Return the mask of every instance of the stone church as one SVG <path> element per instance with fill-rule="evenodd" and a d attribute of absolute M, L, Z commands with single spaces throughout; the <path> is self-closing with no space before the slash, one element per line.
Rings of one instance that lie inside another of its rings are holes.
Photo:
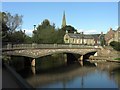
<path fill-rule="evenodd" d="M 79 33 L 75 32 L 73 33 L 68 33 L 67 29 L 66 31 L 66 34 L 64 36 L 64 43 L 69 44 L 75 44 L 84 45 L 82 44 L 87 45 L 98 45 L 99 43 L 99 37 L 98 39 L 99 35 L 89 35 L 91 34 L 87 35 L 89 34 L 84 34 L 83 32 Z M 62 27 L 61 25 L 62 28 L 66 26 L 66 20 L 65 13 L 64 11 L 62 22 Z"/>

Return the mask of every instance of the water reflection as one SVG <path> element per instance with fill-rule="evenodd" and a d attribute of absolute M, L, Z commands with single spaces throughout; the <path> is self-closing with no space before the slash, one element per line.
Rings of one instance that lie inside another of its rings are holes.
<path fill-rule="evenodd" d="M 120 88 L 120 63 L 104 62 L 102 62 L 92 63 L 86 60 L 82 62 L 75 61 L 71 63 L 73 64 L 67 64 L 65 63 L 66 61 L 65 55 L 60 55 L 60 58 L 57 57 L 57 55 L 53 55 L 52 57 L 48 56 L 46 57 L 40 58 L 36 61 L 37 65 L 36 67 L 24 67 L 24 69 L 18 71 L 19 74 L 31 85 L 36 88 Z"/>
<path fill-rule="evenodd" d="M 120 64 L 114 63 L 106 63 L 108 64 L 102 63 L 98 63 L 98 67 L 91 67 L 86 66 L 82 67 L 78 65 L 80 64 L 75 64 L 64 67 L 60 69 L 54 70 L 54 72 L 48 73 L 49 72 L 37 74 L 26 78 L 27 82 L 29 82 L 33 87 L 42 88 L 120 88 Z"/>
<path fill-rule="evenodd" d="M 31 70 L 34 76 L 36 73 L 36 68 L 35 67 L 31 67 Z"/>
<path fill-rule="evenodd" d="M 32 76 L 28 78 L 26 78 L 27 81 L 35 87 L 52 87 L 53 85 L 51 86 L 52 85 L 50 84 L 55 84 L 54 88 L 55 87 L 59 87 L 62 86 L 60 87 L 64 87 L 68 84 L 65 83 L 72 83 L 76 78 L 80 77 L 80 80 L 82 80 L 81 84 L 83 82 L 83 78 L 86 76 L 87 76 L 88 73 L 91 73 L 95 71 L 95 68 L 89 68 L 89 69 L 85 67 L 80 67 L 79 64 L 73 64 L 75 65 L 70 65 L 60 69 L 54 70 L 54 72 L 48 73 L 47 72 L 45 73 L 36 74 L 35 76 Z M 55 83 L 59 83 L 57 86 Z M 46 86 L 47 84 L 48 86 Z"/>
<path fill-rule="evenodd" d="M 112 79 L 116 81 L 115 82 L 118 86 L 120 89 L 120 67 L 119 66 L 114 68 L 109 72 L 109 76 L 111 80 Z"/>

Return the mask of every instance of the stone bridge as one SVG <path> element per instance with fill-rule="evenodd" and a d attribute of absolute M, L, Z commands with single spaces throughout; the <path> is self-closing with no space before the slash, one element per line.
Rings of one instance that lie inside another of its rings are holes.
<path fill-rule="evenodd" d="M 12 45 L 14 46 L 10 45 L 7 45 L 6 48 L 3 48 L 3 53 L 4 55 L 8 55 L 12 56 L 10 55 L 20 56 L 24 56 L 33 58 L 37 58 L 45 56 L 54 54 L 55 53 L 69 53 L 76 54 L 80 54 L 81 56 L 91 52 L 96 52 L 101 49 L 99 48 L 101 47 L 90 46 L 74 45 L 67 45 L 51 44 L 33 44 L 35 45 L 27 44 L 20 44 L 18 45 Z"/>

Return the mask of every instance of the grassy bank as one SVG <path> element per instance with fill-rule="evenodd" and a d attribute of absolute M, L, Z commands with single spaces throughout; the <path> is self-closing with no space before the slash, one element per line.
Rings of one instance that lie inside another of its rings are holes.
<path fill-rule="evenodd" d="M 120 60 L 120 58 L 116 58 L 113 60 Z"/>

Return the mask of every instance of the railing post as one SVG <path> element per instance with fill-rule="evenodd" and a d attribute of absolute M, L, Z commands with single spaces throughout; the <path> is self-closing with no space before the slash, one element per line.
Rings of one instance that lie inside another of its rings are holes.
<path fill-rule="evenodd" d="M 7 44 L 7 49 L 11 49 L 11 44 Z"/>
<path fill-rule="evenodd" d="M 72 46 L 72 44 L 69 44 L 69 48 L 73 47 Z"/>
<path fill-rule="evenodd" d="M 35 48 L 36 44 L 34 43 L 32 43 L 32 48 Z"/>
<path fill-rule="evenodd" d="M 57 44 L 54 44 L 54 48 L 57 48 Z"/>

